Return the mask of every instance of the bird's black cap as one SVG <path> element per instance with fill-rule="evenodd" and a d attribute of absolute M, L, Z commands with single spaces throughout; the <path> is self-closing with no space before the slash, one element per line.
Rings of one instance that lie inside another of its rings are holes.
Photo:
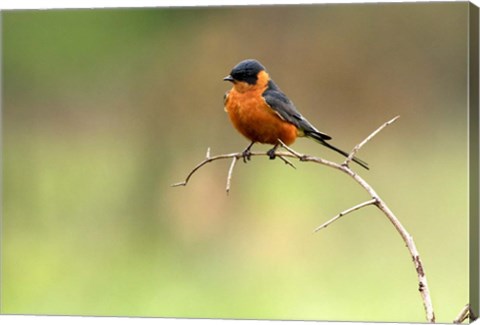
<path fill-rule="evenodd" d="M 261 63 L 256 60 L 252 59 L 248 59 L 240 62 L 231 70 L 230 75 L 224 78 L 224 80 L 229 81 L 241 81 L 246 82 L 249 84 L 255 84 L 257 80 L 258 73 L 265 70 L 265 67 Z"/>

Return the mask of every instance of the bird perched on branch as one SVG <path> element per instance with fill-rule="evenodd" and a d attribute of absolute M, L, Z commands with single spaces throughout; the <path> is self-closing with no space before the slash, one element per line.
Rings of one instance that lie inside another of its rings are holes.
<path fill-rule="evenodd" d="M 223 80 L 233 82 L 233 87 L 225 95 L 224 100 L 225 110 L 235 128 L 252 143 L 243 151 L 244 160 L 250 158 L 250 150 L 254 143 L 271 144 L 275 146 L 267 152 L 271 160 L 275 158 L 275 151 L 280 144 L 279 140 L 288 145 L 292 144 L 298 137 L 308 137 L 348 158 L 348 153 L 328 143 L 330 136 L 317 130 L 308 120 L 301 115 L 292 102 L 279 88 L 271 78 L 262 64 L 256 60 L 250 59 L 239 62 Z M 355 157 L 351 160 L 369 170 L 367 163 Z"/>

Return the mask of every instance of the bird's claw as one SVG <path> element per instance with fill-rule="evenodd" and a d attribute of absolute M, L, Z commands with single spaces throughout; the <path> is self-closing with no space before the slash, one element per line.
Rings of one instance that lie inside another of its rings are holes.
<path fill-rule="evenodd" d="M 244 163 L 247 163 L 251 158 L 251 152 L 249 148 L 248 148 L 242 152 L 242 156 Z"/>
<path fill-rule="evenodd" d="M 276 148 L 273 148 L 269 150 L 268 149 L 267 154 L 271 160 L 275 159 L 276 156 L 275 151 Z"/>

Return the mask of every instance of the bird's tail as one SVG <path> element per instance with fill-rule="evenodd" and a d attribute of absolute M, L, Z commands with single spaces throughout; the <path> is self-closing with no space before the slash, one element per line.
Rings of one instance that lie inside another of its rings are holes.
<path fill-rule="evenodd" d="M 345 157 L 348 157 L 349 155 L 348 153 L 326 142 L 326 140 L 328 140 L 322 133 L 318 132 L 307 132 L 306 131 L 305 136 L 309 137 L 315 140 L 319 143 L 336 152 L 339 153 Z M 366 169 L 369 170 L 368 164 L 362 160 L 356 157 L 353 157 L 353 161 L 361 166 Z"/>

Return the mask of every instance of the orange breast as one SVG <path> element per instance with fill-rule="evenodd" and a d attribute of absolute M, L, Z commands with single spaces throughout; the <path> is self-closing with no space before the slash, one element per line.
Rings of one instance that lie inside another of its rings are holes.
<path fill-rule="evenodd" d="M 243 135 L 247 138 L 252 141 L 269 144 L 277 144 L 279 139 L 288 145 L 294 142 L 297 136 L 297 130 L 294 125 L 281 119 L 266 103 L 263 99 L 260 92 L 254 91 L 249 91 L 242 93 L 237 92 L 234 88 L 229 93 L 225 104 L 225 108 L 234 127 Z"/>

